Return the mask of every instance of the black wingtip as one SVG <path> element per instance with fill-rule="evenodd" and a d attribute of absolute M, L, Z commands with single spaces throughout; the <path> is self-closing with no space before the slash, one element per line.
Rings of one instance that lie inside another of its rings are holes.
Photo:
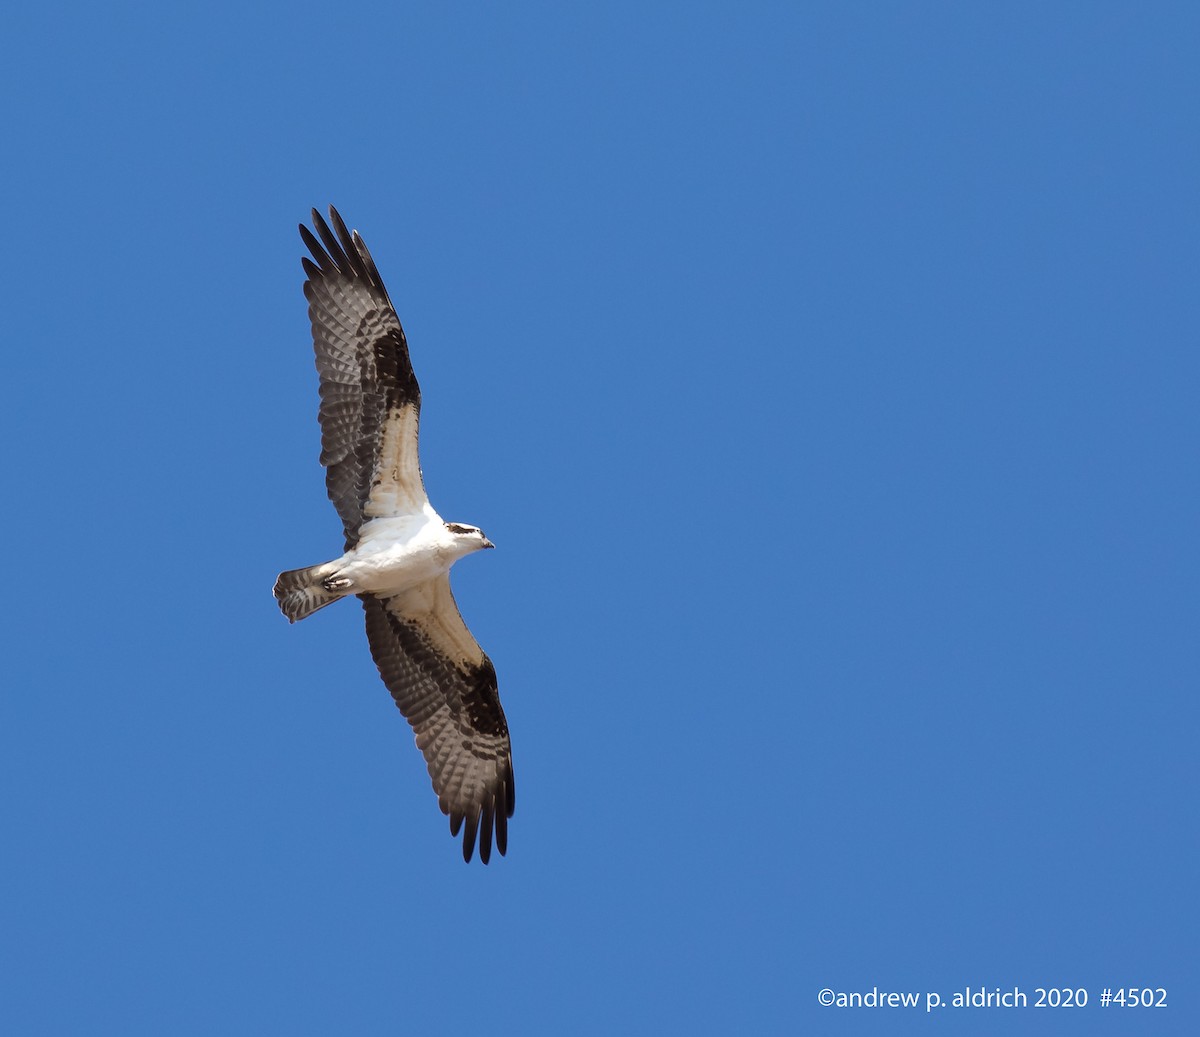
<path fill-rule="evenodd" d="M 506 811 L 502 809 L 495 812 L 495 834 L 496 848 L 502 857 L 506 854 L 507 844 L 507 818 Z"/>
<path fill-rule="evenodd" d="M 352 242 L 352 236 L 340 214 L 334 206 L 329 206 L 330 222 L 340 241 L 345 245 Z"/>
<path fill-rule="evenodd" d="M 465 862 L 470 862 L 473 854 L 479 827 L 479 817 L 477 812 L 473 812 L 472 815 L 467 817 L 463 840 L 463 854 Z"/>
<path fill-rule="evenodd" d="M 481 819 L 479 852 L 481 860 L 485 865 L 489 863 L 492 845 L 493 825 L 493 806 L 491 802 L 484 803 Z"/>

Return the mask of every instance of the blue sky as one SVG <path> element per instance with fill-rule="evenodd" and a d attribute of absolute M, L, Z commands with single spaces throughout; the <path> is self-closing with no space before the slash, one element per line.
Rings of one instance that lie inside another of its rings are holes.
<path fill-rule="evenodd" d="M 0 1028 L 11 1034 L 824 1033 L 1196 1033 L 1197 449 L 1200 17 L 1190 5 L 1075 4 L 237 5 L 29 5 L 8 15 L 0 95 L 6 138 L 6 313 L 4 691 L 0 699 Z M 494 660 L 513 737 L 518 796 L 508 857 L 466 867 L 429 788 L 422 760 L 369 659 L 359 608 L 346 603 L 290 628 L 270 597 L 276 572 L 336 555 L 341 535 L 318 466 L 317 400 L 295 225 L 332 201 L 365 235 L 404 322 L 424 396 L 422 455 L 430 498 L 446 518 L 481 525 L 499 548 L 456 566 L 453 583 L 468 624 Z M 939 1009 L 823 1009 L 818 991 L 953 991 L 1083 987 L 1087 1008 Z M 1166 988 L 1167 1009 L 1100 1007 L 1102 989 Z"/>

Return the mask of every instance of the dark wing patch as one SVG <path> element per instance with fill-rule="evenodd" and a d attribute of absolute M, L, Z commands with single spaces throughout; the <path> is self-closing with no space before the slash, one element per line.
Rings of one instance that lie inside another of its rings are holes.
<path fill-rule="evenodd" d="M 478 838 L 480 859 L 487 864 L 494 838 L 496 848 L 503 856 L 507 847 L 507 821 L 514 813 L 515 793 L 509 734 L 499 698 L 494 667 L 468 633 L 449 593 L 448 577 L 440 577 L 423 597 L 438 611 L 426 614 L 414 608 L 422 595 L 405 595 L 384 599 L 362 594 L 371 651 L 383 679 L 398 706 L 414 730 L 416 743 L 423 753 L 442 812 L 449 815 L 452 836 L 463 830 L 463 860 L 470 861 Z M 473 646 L 475 657 L 464 659 L 446 653 L 448 628 L 453 642 Z M 447 615 L 446 601 L 454 616 Z"/>
<path fill-rule="evenodd" d="M 349 231 L 334 207 L 329 208 L 333 230 L 314 208 L 312 216 L 317 235 L 301 224 L 299 233 L 314 259 L 301 259 L 307 276 L 305 285 L 320 383 L 321 462 L 326 468 L 327 492 L 343 522 L 347 550 L 356 545 L 372 490 L 381 477 L 380 457 L 386 424 L 402 419 L 405 436 L 399 458 L 391 458 L 392 470 L 404 472 L 407 492 L 387 498 L 408 509 L 425 499 L 417 458 L 417 431 L 420 397 L 404 333 L 370 253 L 358 233 Z"/>

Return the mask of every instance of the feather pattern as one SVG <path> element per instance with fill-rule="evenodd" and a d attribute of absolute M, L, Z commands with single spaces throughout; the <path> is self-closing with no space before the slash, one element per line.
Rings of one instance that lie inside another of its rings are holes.
<path fill-rule="evenodd" d="M 321 462 L 326 468 L 327 492 L 343 523 L 347 550 L 355 546 L 365 519 L 419 511 L 426 499 L 418 458 L 419 387 L 412 368 L 404 332 L 371 255 L 358 233 L 350 233 L 335 208 L 329 211 L 336 234 L 315 209 L 312 214 L 318 237 L 301 224 L 300 233 L 314 260 L 302 259 L 320 388 Z M 375 494 L 384 505 L 372 504 Z"/>
<path fill-rule="evenodd" d="M 498 697 L 496 675 L 490 659 L 478 647 L 462 620 L 445 575 L 389 599 L 363 594 L 368 638 L 380 675 L 414 732 L 416 743 L 424 755 L 441 810 L 450 816 L 452 834 L 457 834 L 465 819 L 464 858 L 469 861 L 478 831 L 480 858 L 487 863 L 494 835 L 496 847 L 502 855 L 507 849 L 507 820 L 514 812 L 515 789 L 507 722 Z"/>

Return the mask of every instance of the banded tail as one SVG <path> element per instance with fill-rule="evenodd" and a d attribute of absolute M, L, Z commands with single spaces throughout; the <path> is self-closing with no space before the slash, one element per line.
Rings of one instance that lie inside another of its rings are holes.
<path fill-rule="evenodd" d="M 336 571 L 336 565 L 330 561 L 316 566 L 283 572 L 279 576 L 274 588 L 274 594 L 283 613 L 293 623 L 305 618 L 320 609 L 338 600 L 348 592 L 341 590 L 330 590 L 324 581 Z"/>

